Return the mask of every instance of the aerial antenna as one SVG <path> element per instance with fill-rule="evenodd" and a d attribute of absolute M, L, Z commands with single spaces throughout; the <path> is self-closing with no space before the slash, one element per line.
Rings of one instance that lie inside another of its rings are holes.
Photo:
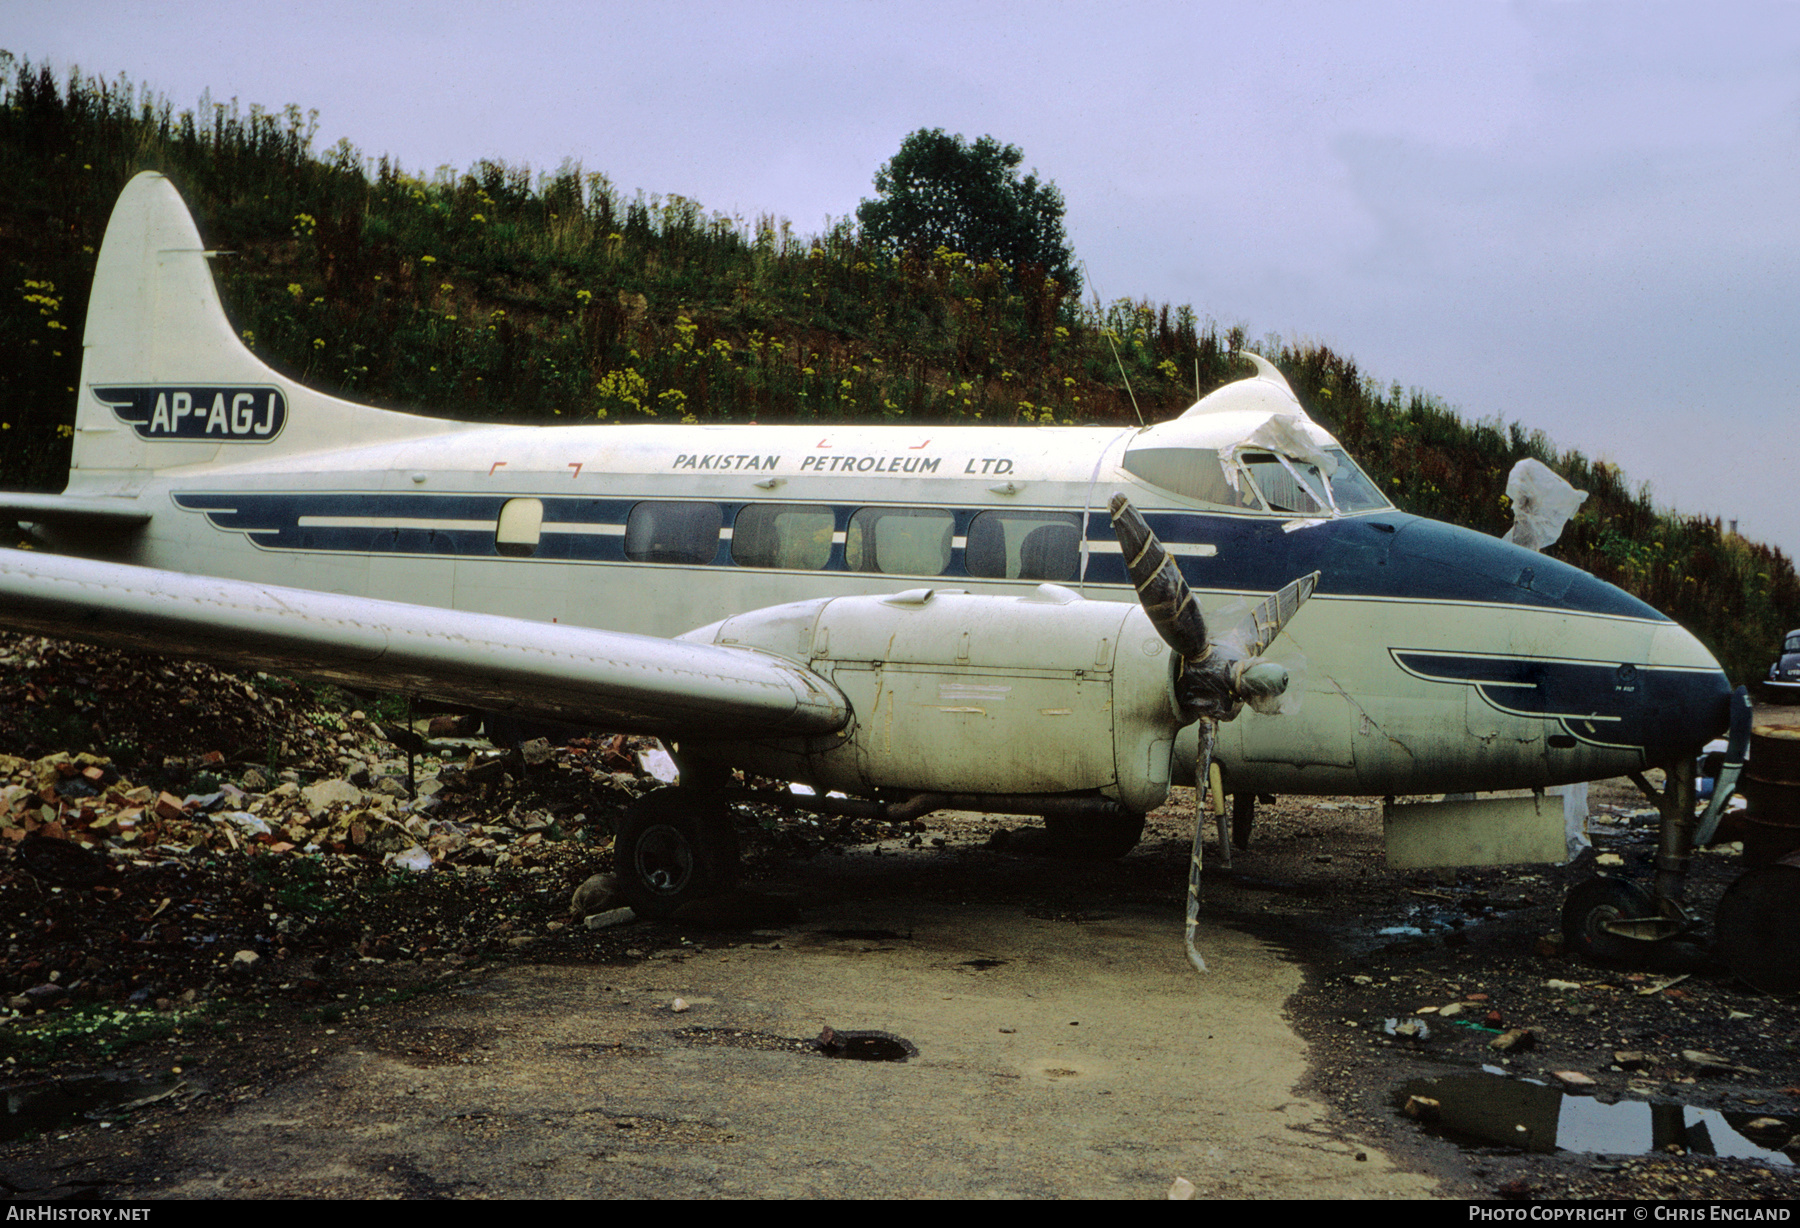
<path fill-rule="evenodd" d="M 1104 327 L 1103 320 L 1102 332 L 1107 340 L 1121 374 L 1127 393 L 1141 428 L 1147 425 L 1136 399 L 1117 347 L 1110 331 Z M 1101 312 L 1103 300 L 1083 260 L 1081 264 L 1082 271 L 1090 286 L 1095 286 L 1097 315 Z"/>

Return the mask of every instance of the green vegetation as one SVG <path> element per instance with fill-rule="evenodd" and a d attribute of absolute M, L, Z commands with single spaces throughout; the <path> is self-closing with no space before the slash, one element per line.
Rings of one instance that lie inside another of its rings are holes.
<path fill-rule="evenodd" d="M 187 112 L 127 81 L 52 74 L 0 52 L 0 485 L 60 490 L 65 480 L 80 358 L 78 332 L 104 224 L 120 188 L 139 169 L 161 169 L 179 184 L 211 246 L 236 254 L 214 262 L 228 306 L 243 336 L 264 359 L 312 385 L 362 400 L 459 418 L 533 422 L 900 421 L 935 423 L 1133 423 L 1126 377 L 1147 417 L 1166 417 L 1243 370 L 1229 356 L 1247 337 L 1197 318 L 1191 308 L 1122 300 L 1083 305 L 1070 293 L 1075 281 L 1022 259 L 889 242 L 846 221 L 808 238 L 774 217 L 728 218 L 680 196 L 624 196 L 602 175 L 568 163 L 549 175 L 492 162 L 420 178 L 344 144 L 315 154 L 311 114 L 207 101 Z M 1800 624 L 1800 582 L 1782 552 L 1724 533 L 1717 521 L 1660 511 L 1613 466 L 1554 448 L 1542 434 L 1507 422 L 1467 422 L 1431 394 L 1375 381 L 1325 345 L 1267 342 L 1258 347 L 1284 371 L 1309 412 L 1337 434 L 1401 508 L 1498 534 L 1510 523 L 1501 492 L 1511 464 L 1534 455 L 1591 495 L 1553 553 L 1637 594 L 1695 630 L 1739 681 L 1760 678 L 1783 630 Z"/>
<path fill-rule="evenodd" d="M 56 1059 L 74 1057 L 109 1058 L 145 1041 L 177 1035 L 184 1024 L 198 1017 L 199 1011 L 158 1011 L 146 1008 L 123 1007 L 113 1003 L 89 1003 L 32 1016 L 15 1017 L 0 1028 L 0 1057 L 13 1059 L 25 1067 L 41 1067 Z"/>
<path fill-rule="evenodd" d="M 1039 184 L 1035 172 L 1020 179 L 1016 169 L 1023 159 L 1022 150 L 985 135 L 970 146 L 960 134 L 951 137 L 941 129 L 921 129 L 906 137 L 898 153 L 875 174 L 878 199 L 863 201 L 856 210 L 864 239 L 878 246 L 924 258 L 940 248 L 967 253 L 977 261 L 999 261 L 1029 277 L 1051 276 L 1070 296 L 1079 299 L 1080 281 L 1063 227 L 1064 201 L 1054 183 Z"/>

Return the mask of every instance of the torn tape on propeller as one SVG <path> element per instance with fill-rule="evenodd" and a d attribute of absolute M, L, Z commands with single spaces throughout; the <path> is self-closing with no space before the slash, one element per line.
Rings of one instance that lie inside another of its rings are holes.
<path fill-rule="evenodd" d="M 1209 722 L 1202 722 L 1199 732 L 1199 744 L 1196 774 L 1194 832 L 1190 862 L 1184 928 L 1184 943 L 1187 956 L 1197 971 L 1206 972 L 1208 967 L 1197 948 L 1196 939 L 1206 821 L 1204 802 L 1207 784 L 1211 779 L 1211 767 L 1215 730 Z"/>
<path fill-rule="evenodd" d="M 1161 638 L 1179 653 L 1190 658 L 1203 654 L 1207 640 L 1206 621 L 1176 563 L 1135 508 L 1122 493 L 1115 493 L 1110 500 L 1111 521 L 1141 605 Z"/>

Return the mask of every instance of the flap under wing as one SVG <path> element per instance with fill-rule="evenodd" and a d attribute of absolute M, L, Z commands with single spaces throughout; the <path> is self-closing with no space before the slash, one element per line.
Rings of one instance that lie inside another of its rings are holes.
<path fill-rule="evenodd" d="M 133 530 L 149 522 L 153 513 L 130 497 L 87 497 L 58 494 L 18 492 L 0 492 L 0 518 L 24 523 L 62 525 L 84 529 Z"/>
<path fill-rule="evenodd" d="M 0 627 L 122 648 L 201 658 L 231 666 L 277 670 L 613 730 L 683 738 L 760 738 L 835 733 L 850 720 L 849 703 L 833 685 L 794 662 L 750 649 L 700 644 L 208 577 L 24 551 L 0 550 Z"/>

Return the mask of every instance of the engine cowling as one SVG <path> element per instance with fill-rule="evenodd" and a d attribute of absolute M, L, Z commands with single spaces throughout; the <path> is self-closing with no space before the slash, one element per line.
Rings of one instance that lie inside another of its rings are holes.
<path fill-rule="evenodd" d="M 753 611 L 687 634 L 684 639 L 758 649 L 805 664 L 848 697 L 855 716 L 837 736 L 696 747 L 703 756 L 762 774 L 850 792 L 909 791 L 980 795 L 1098 795 L 1139 813 L 1155 808 L 1168 796 L 1172 747 L 1180 721 L 1172 680 L 1176 660 L 1140 607 L 1088 600 L 1070 590 L 1046 583 L 1024 597 L 977 596 L 944 588 L 811 601 Z"/>

